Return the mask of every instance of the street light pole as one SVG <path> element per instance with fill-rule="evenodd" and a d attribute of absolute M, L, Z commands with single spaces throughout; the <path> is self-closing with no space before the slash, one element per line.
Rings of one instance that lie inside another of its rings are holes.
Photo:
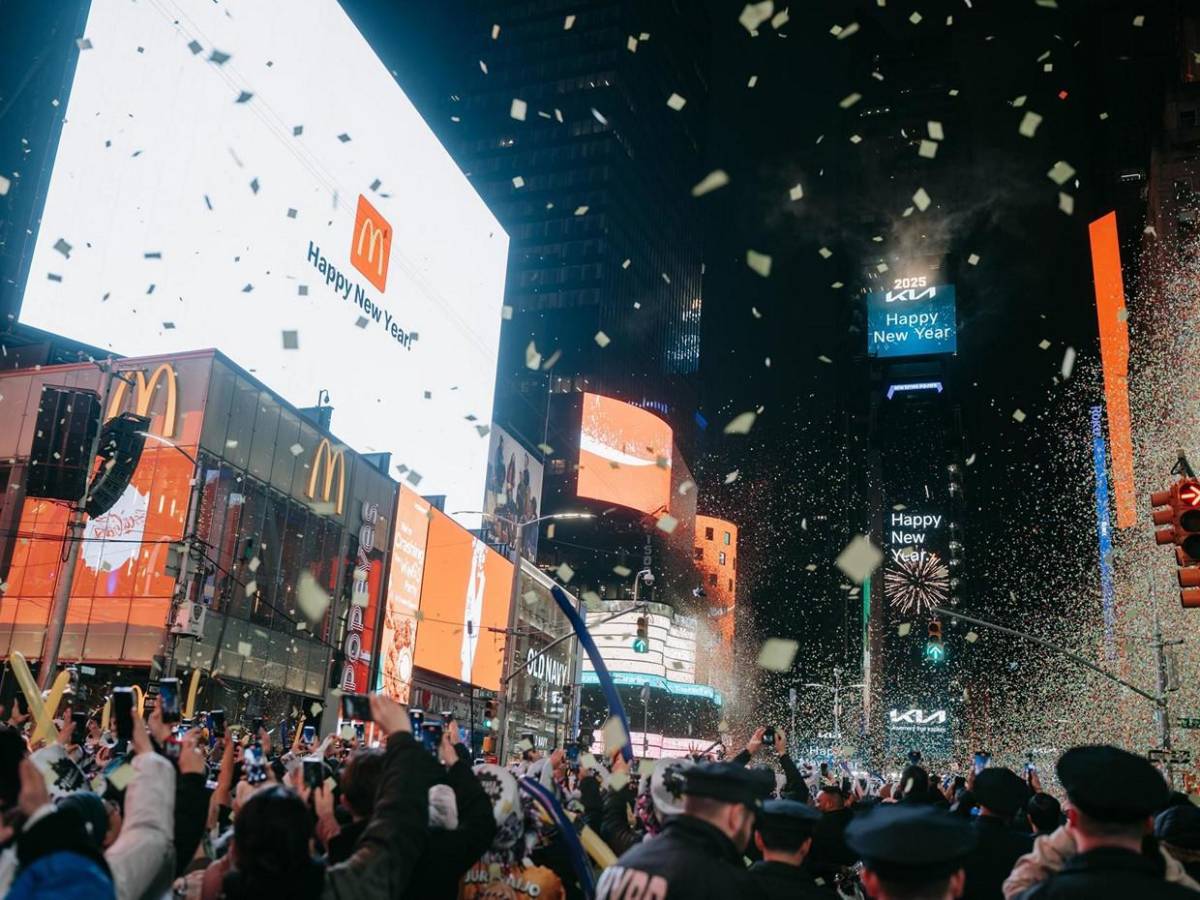
<path fill-rule="evenodd" d="M 111 397 L 113 379 L 118 378 L 112 358 L 96 364 L 103 374 L 99 420 L 85 463 L 85 482 L 82 496 L 69 510 L 63 551 L 60 555 L 60 568 L 57 577 L 42 650 L 39 674 L 39 686 L 43 691 L 50 690 L 55 677 L 72 587 L 87 519 L 85 509 L 90 491 L 93 467 L 100 448 L 104 423 Z"/>

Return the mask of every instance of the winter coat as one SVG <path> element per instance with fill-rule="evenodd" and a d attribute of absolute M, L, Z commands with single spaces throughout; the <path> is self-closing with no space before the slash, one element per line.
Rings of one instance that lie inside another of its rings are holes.
<path fill-rule="evenodd" d="M 1061 870 L 1069 859 L 1077 854 L 1076 845 L 1066 826 L 1061 826 L 1049 835 L 1036 838 L 1031 852 L 1019 858 L 1003 885 L 1004 899 L 1009 900 Z M 1200 885 L 1189 877 L 1181 864 L 1159 848 L 1164 865 L 1161 877 L 1166 881 L 1181 885 L 1194 891 L 1200 891 Z"/>
<path fill-rule="evenodd" d="M 123 823 L 117 839 L 103 854 L 111 871 L 118 900 L 156 900 L 170 890 L 174 875 L 175 768 L 169 760 L 156 753 L 136 754 L 131 763 L 136 774 L 126 790 Z"/>
<path fill-rule="evenodd" d="M 20 867 L 6 897 L 12 900 L 114 900 L 116 895 L 111 874 L 95 841 L 88 835 L 82 819 L 71 810 L 56 810 L 48 804 L 31 817 L 16 839 L 16 854 Z"/>
<path fill-rule="evenodd" d="M 203 838 L 208 819 L 210 794 L 205 773 L 177 774 L 176 781 L 174 827 L 175 861 L 175 873 L 180 876 L 191 862 Z"/>
<path fill-rule="evenodd" d="M 732 841 L 716 827 L 702 820 L 685 814 L 672 819 L 654 839 L 642 842 L 621 856 L 616 864 L 604 870 L 597 885 L 596 900 L 631 900 L 644 897 L 658 897 L 702 899 L 756 898 L 762 896 L 742 864 L 742 856 Z"/>
<path fill-rule="evenodd" d="M 748 871 L 750 878 L 754 881 L 764 897 L 770 900 L 783 900 L 788 897 L 797 900 L 826 900 L 836 895 L 833 891 L 819 887 L 811 874 L 806 869 L 780 862 L 760 861 L 752 865 Z"/>
<path fill-rule="evenodd" d="M 1193 890 L 1166 880 L 1162 861 L 1131 850 L 1105 847 L 1069 857 L 1058 872 L 1018 895 L 1023 900 L 1108 900 L 1126 900 L 1131 897 L 1140 900 L 1173 900 L 1194 900 L 1198 896 Z"/>
<path fill-rule="evenodd" d="M 1032 851 L 1034 838 L 1027 832 L 1017 832 L 1005 821 L 995 816 L 981 815 L 973 819 L 970 826 L 977 836 L 977 843 L 964 865 L 966 877 L 963 900 L 1000 900 L 1003 896 L 1002 886 L 1020 857 Z"/>

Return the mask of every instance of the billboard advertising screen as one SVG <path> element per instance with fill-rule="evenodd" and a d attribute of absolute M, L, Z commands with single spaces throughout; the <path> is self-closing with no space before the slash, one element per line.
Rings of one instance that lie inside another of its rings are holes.
<path fill-rule="evenodd" d="M 663 421 L 648 411 L 612 398 L 586 392 L 583 397 L 577 496 L 617 504 L 648 514 L 662 513 L 668 510 L 671 489 L 672 429 Z"/>
<path fill-rule="evenodd" d="M 283 16 L 276 4 L 242 4 L 232 16 L 224 5 L 162 0 L 153 4 L 93 2 L 84 32 L 91 46 L 80 52 L 22 303 L 21 321 L 127 355 L 217 347 L 298 406 L 310 406 L 327 389 L 339 438 L 366 451 L 389 451 L 423 494 L 445 494 L 448 509 L 477 509 L 485 478 L 486 445 L 473 424 L 491 420 L 508 237 L 335 0 L 293 0 Z"/>
<path fill-rule="evenodd" d="M 415 659 L 416 666 L 489 690 L 499 689 L 505 642 L 503 631 L 507 626 L 513 569 L 511 563 L 435 508 L 430 516 L 420 602 L 420 620 Z"/>
<path fill-rule="evenodd" d="M 380 647 L 382 688 L 386 694 L 401 703 L 409 702 L 419 621 L 418 615 L 431 511 L 430 504 L 403 484 L 399 494 Z"/>
<path fill-rule="evenodd" d="M 483 527 L 493 543 L 512 544 L 515 537 L 515 523 L 520 524 L 536 520 L 540 514 L 544 468 L 542 462 L 502 427 L 492 424 L 484 508 L 491 516 L 484 518 Z M 535 526 L 522 530 L 522 551 L 524 556 L 536 558 L 538 530 Z"/>
<path fill-rule="evenodd" d="M 867 333 L 869 355 L 880 357 L 894 357 L 954 353 L 956 349 L 956 310 L 954 285 L 931 285 L 927 276 L 894 279 L 892 289 L 867 293 L 868 328 Z"/>

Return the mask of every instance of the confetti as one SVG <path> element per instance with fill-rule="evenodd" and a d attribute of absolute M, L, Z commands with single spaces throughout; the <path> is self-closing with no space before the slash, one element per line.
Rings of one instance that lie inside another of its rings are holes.
<path fill-rule="evenodd" d="M 882 552 L 871 543 L 869 537 L 860 534 L 855 536 L 839 555 L 835 561 L 835 565 L 855 583 L 862 584 L 880 564 L 884 558 Z"/>
<path fill-rule="evenodd" d="M 0 175 L 0 196 L 4 196 L 8 194 L 11 186 L 11 181 L 6 177 Z"/>
<path fill-rule="evenodd" d="M 519 121 L 525 121 L 527 112 L 527 102 L 518 98 L 514 98 L 511 103 L 510 110 L 510 117 Z"/>
<path fill-rule="evenodd" d="M 255 95 L 251 92 L 242 90 L 239 94 L 235 102 L 239 104 L 247 103 Z"/>
<path fill-rule="evenodd" d="M 935 158 L 938 150 L 938 145 L 935 141 L 922 139 L 919 144 L 918 155 L 923 158 L 931 159 Z"/>
<path fill-rule="evenodd" d="M 1026 111 L 1018 128 L 1019 133 L 1023 136 L 1029 138 L 1033 138 L 1042 120 L 1042 116 L 1032 111 Z"/>
<path fill-rule="evenodd" d="M 917 209 L 923 212 L 927 209 L 931 202 L 930 197 L 923 187 L 918 189 L 912 198 L 913 202 Z"/>
<path fill-rule="evenodd" d="M 1071 376 L 1076 358 L 1076 352 L 1073 347 L 1069 346 L 1065 350 L 1061 365 L 1060 373 L 1063 380 L 1068 380 Z"/>
<path fill-rule="evenodd" d="M 501 26 L 498 24 L 493 24 L 491 32 L 491 37 L 494 41 L 499 38 L 501 31 Z"/>
<path fill-rule="evenodd" d="M 855 34 L 861 29 L 857 22 L 852 22 L 840 30 L 836 36 L 838 40 L 843 40 Z"/>
<path fill-rule="evenodd" d="M 673 110 L 678 111 L 682 110 L 686 104 L 687 100 L 677 93 L 672 93 L 667 101 L 667 106 Z"/>
<path fill-rule="evenodd" d="M 540 368 L 542 357 L 536 348 L 534 341 L 530 341 L 525 352 L 525 363 L 527 368 L 535 370 Z"/>
<path fill-rule="evenodd" d="M 804 194 L 802 185 L 798 183 L 789 188 L 789 200 L 796 201 L 803 198 Z"/>
<path fill-rule="evenodd" d="M 629 52 L 636 53 L 638 45 L 638 39 L 630 34 L 627 38 L 626 48 Z"/>
<path fill-rule="evenodd" d="M 945 136 L 941 121 L 931 120 L 927 122 L 927 132 L 930 139 L 934 141 L 943 141 Z"/>
<path fill-rule="evenodd" d="M 576 15 L 570 14 L 565 17 L 563 26 L 563 30 L 570 30 L 574 26 L 576 19 Z"/>
<path fill-rule="evenodd" d="M 909 16 L 909 21 L 914 25 L 919 24 L 923 19 L 920 13 L 915 11 Z"/>
<path fill-rule="evenodd" d="M 1047 176 L 1058 185 L 1061 186 L 1075 175 L 1076 171 L 1071 165 L 1062 160 L 1056 162 L 1048 172 Z"/>
<path fill-rule="evenodd" d="M 967 261 L 970 265 L 974 266 L 978 265 L 980 259 L 979 255 L 975 253 L 971 253 L 968 257 Z"/>
<path fill-rule="evenodd" d="M 1145 20 L 1145 15 L 1138 15 L 1134 17 L 1134 18 L 1132 23 L 1134 27 L 1143 27 Z"/>
<path fill-rule="evenodd" d="M 728 175 L 723 169 L 716 169 L 711 172 L 695 185 L 691 188 L 691 195 L 694 197 L 702 196 L 727 185 L 730 180 Z"/>
<path fill-rule="evenodd" d="M 289 449 L 293 456 L 299 456 L 304 450 L 303 446 L 298 443 L 294 443 Z"/>
<path fill-rule="evenodd" d="M 737 481 L 740 476 L 740 471 L 736 469 L 726 474 L 724 480 L 724 484 L 728 485 Z"/>
<path fill-rule="evenodd" d="M 514 188 L 519 189 L 525 186 L 526 182 L 522 176 L 514 176 L 512 179 L 512 184 Z"/>
<path fill-rule="evenodd" d="M 829 259 L 833 254 L 831 250 L 826 247 L 822 246 L 818 251 L 820 256 L 825 259 Z"/>
<path fill-rule="evenodd" d="M 768 671 L 787 672 L 791 670 L 799 645 L 797 641 L 789 639 L 769 638 L 762 644 L 757 659 L 757 666 Z"/>
<path fill-rule="evenodd" d="M 242 657 L 251 657 L 253 648 L 251 643 L 246 641 L 239 641 L 237 643 L 237 654 Z"/>
<path fill-rule="evenodd" d="M 748 248 L 746 255 L 746 263 L 751 269 L 764 278 L 770 275 L 772 260 L 771 256 L 763 254 Z"/>
<path fill-rule="evenodd" d="M 574 211 L 574 216 L 581 216 L 586 215 L 589 209 L 589 205 L 579 205 Z"/>
<path fill-rule="evenodd" d="M 747 88 L 753 88 L 756 86 L 758 79 L 758 75 L 751 75 L 747 83 Z"/>
<path fill-rule="evenodd" d="M 282 338 L 283 349 L 288 350 L 294 350 L 299 348 L 298 336 L 298 332 L 293 330 L 285 330 L 281 332 Z"/>
<path fill-rule="evenodd" d="M 764 0 L 764 2 L 746 4 L 739 17 L 739 23 L 749 32 L 753 35 L 761 24 L 771 18 L 774 12 L 774 0 Z"/>
<path fill-rule="evenodd" d="M 726 424 L 723 430 L 725 434 L 748 434 L 756 421 L 757 415 L 754 411 L 748 411 L 740 414 Z"/>
<path fill-rule="evenodd" d="M 53 244 L 53 249 L 69 259 L 73 246 L 61 237 Z"/>
<path fill-rule="evenodd" d="M 840 108 L 845 109 L 851 108 L 861 100 L 863 95 L 857 92 L 852 92 L 852 93 L 843 98 L 838 104 Z"/>
<path fill-rule="evenodd" d="M 602 348 L 606 348 L 611 342 L 611 338 L 602 330 L 597 332 L 594 336 L 595 343 Z"/>
<path fill-rule="evenodd" d="M 899 623 L 897 630 L 898 636 L 904 637 L 911 633 L 911 623 Z"/>
<path fill-rule="evenodd" d="M 778 30 L 789 21 L 790 16 L 787 7 L 774 15 L 771 20 L 771 24 L 774 29 Z"/>
<path fill-rule="evenodd" d="M 606 755 L 612 754 L 629 743 L 629 739 L 625 729 L 620 720 L 617 716 L 610 716 L 602 727 L 602 734 Z"/>
<path fill-rule="evenodd" d="M 1072 215 L 1074 211 L 1074 197 L 1063 192 L 1059 192 L 1058 197 L 1058 209 L 1065 214 Z"/>
<path fill-rule="evenodd" d="M 1012 418 L 1019 423 L 1024 422 L 1027 417 L 1023 410 L 1017 407 L 1012 414 Z"/>
<path fill-rule="evenodd" d="M 970 643 L 975 643 L 979 637 L 978 633 L 972 630 L 967 632 L 965 636 L 965 640 Z"/>
<path fill-rule="evenodd" d="M 565 584 L 568 584 L 574 576 L 574 571 L 571 566 L 564 562 L 558 566 L 555 572 L 559 580 Z"/>
<path fill-rule="evenodd" d="M 1052 345 L 1050 341 L 1045 338 L 1038 343 L 1039 349 L 1044 350 L 1042 351 L 1049 349 Z"/>
<path fill-rule="evenodd" d="M 678 526 L 678 520 L 674 517 L 668 514 L 664 514 L 657 519 L 655 527 L 667 534 L 672 534 Z"/>

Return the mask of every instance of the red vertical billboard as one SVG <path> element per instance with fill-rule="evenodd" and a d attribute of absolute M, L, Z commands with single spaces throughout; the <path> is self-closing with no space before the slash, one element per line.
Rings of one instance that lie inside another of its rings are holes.
<path fill-rule="evenodd" d="M 403 484 L 399 494 L 380 646 L 380 666 L 383 693 L 399 702 L 407 705 L 410 696 L 419 621 L 419 611 L 431 512 L 430 504 Z"/>
<path fill-rule="evenodd" d="M 648 411 L 616 399 L 586 392 L 583 397 L 577 496 L 617 504 L 651 515 L 667 513 L 670 500 L 673 432 L 669 425 Z"/>

